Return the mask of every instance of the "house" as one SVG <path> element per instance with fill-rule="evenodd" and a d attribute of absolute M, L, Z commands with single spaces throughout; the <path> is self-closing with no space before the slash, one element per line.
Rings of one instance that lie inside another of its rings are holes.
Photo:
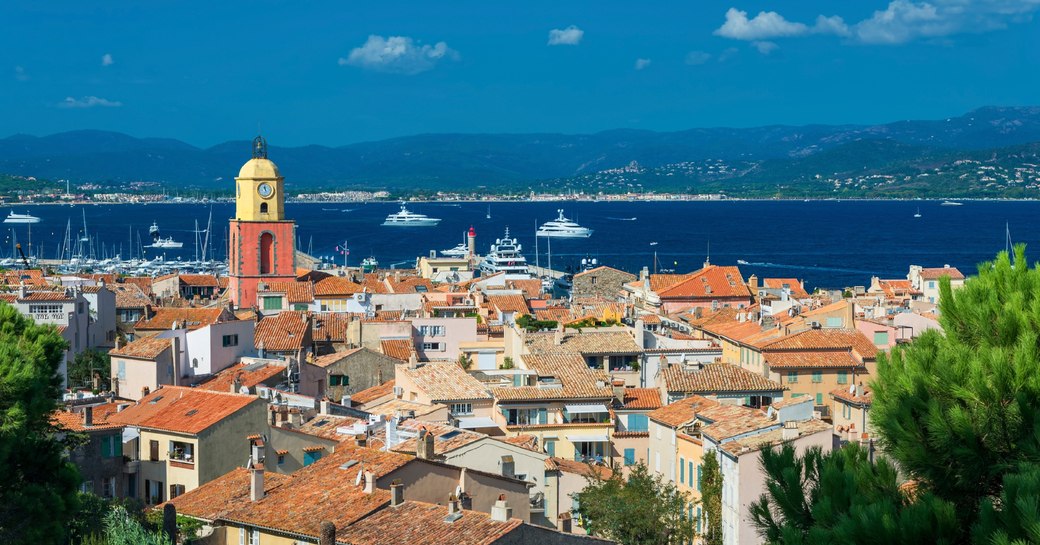
<path fill-rule="evenodd" d="M 195 330 L 211 324 L 237 320 L 236 316 L 226 308 L 190 308 L 162 307 L 157 309 L 153 315 L 137 322 L 134 327 L 134 333 L 136 337 L 151 337 L 172 329 L 180 329 Z"/>
<path fill-rule="evenodd" d="M 461 318 L 415 318 L 411 320 L 412 326 L 413 344 L 421 361 L 444 360 L 456 361 L 461 352 L 460 345 L 477 341 L 477 319 L 470 317 Z"/>
<path fill-rule="evenodd" d="M 841 446 L 848 442 L 860 442 L 864 440 L 868 440 L 874 436 L 874 430 L 870 423 L 869 413 L 872 403 L 872 389 L 861 382 L 854 385 L 834 389 L 830 394 L 833 409 L 832 416 L 835 440 L 835 446 Z"/>
<path fill-rule="evenodd" d="M 177 367 L 178 358 L 175 353 L 180 351 L 180 338 L 171 339 L 154 337 L 148 337 L 133 341 L 110 351 L 110 371 L 112 392 L 121 397 L 138 401 L 161 386 L 177 384 L 180 374 Z"/>
<path fill-rule="evenodd" d="M 437 256 L 435 251 L 431 251 L 429 256 L 421 256 L 417 261 L 416 268 L 420 278 L 429 280 L 435 283 L 453 283 L 469 281 L 473 278 L 474 273 L 469 257 L 451 257 Z"/>
<path fill-rule="evenodd" d="M 107 285 L 115 294 L 116 317 L 122 332 L 132 334 L 132 325 L 151 316 L 151 301 L 138 285 L 131 283 L 115 283 Z"/>
<path fill-rule="evenodd" d="M 693 395 L 697 395 L 723 402 L 735 403 L 755 408 L 767 407 L 775 399 L 782 399 L 785 388 L 777 382 L 733 364 L 719 362 L 688 369 L 680 365 L 673 365 L 663 370 L 658 377 L 658 395 L 664 394 L 664 399 L 670 403 Z"/>
<path fill-rule="evenodd" d="M 82 479 L 81 491 L 94 494 L 105 498 L 117 498 L 134 495 L 127 487 L 128 474 L 124 471 L 123 444 L 123 425 L 109 421 L 109 416 L 117 410 L 117 403 L 98 403 L 78 404 L 56 412 L 52 419 L 60 429 L 86 436 L 86 440 L 69 452 L 69 459 L 77 468 Z"/>
<path fill-rule="evenodd" d="M 606 266 L 599 266 L 573 275 L 573 285 L 571 293 L 573 298 L 597 297 L 612 300 L 618 299 L 625 284 L 636 281 L 637 277 L 633 274 Z"/>
<path fill-rule="evenodd" d="M 580 354 L 526 354 L 519 363 L 521 368 L 513 375 L 514 385 L 492 388 L 496 403 L 494 419 L 508 435 L 532 435 L 550 456 L 581 460 L 604 460 L 614 457 L 609 436 L 615 427 L 609 414 L 615 394 L 603 372 L 589 368 Z"/>
<path fill-rule="evenodd" d="M 300 380 L 299 393 L 318 398 L 327 398 L 338 401 L 349 397 L 353 394 L 381 384 L 395 375 L 395 365 L 400 364 L 398 360 L 369 349 L 361 347 L 341 352 L 336 352 L 312 358 L 303 362 L 300 367 Z M 348 402 L 342 403 L 349 406 Z"/>
<path fill-rule="evenodd" d="M 698 307 L 715 309 L 725 307 L 743 308 L 753 303 L 753 294 L 743 279 L 738 268 L 734 266 L 719 266 L 705 263 L 705 267 L 697 271 L 683 275 L 651 275 L 644 269 L 639 280 L 625 284 L 624 288 L 629 301 L 639 307 L 654 310 L 658 309 L 669 314 L 682 312 Z"/>
<path fill-rule="evenodd" d="M 220 291 L 220 285 L 218 279 L 212 274 L 184 274 L 174 273 L 156 278 L 152 282 L 152 290 L 155 296 L 160 299 L 170 299 L 179 297 L 185 300 L 190 301 L 196 298 L 207 300 L 216 298 Z"/>
<path fill-rule="evenodd" d="M 2 298 L 16 308 L 21 314 L 33 319 L 36 323 L 55 325 L 68 345 L 65 359 L 61 364 L 57 373 L 64 387 L 67 383 L 67 367 L 76 356 L 90 347 L 90 306 L 83 294 L 81 287 L 66 288 L 58 290 L 46 289 L 31 292 L 24 283 L 19 286 L 17 291 Z"/>
<path fill-rule="evenodd" d="M 275 314 L 285 310 L 304 311 L 311 309 L 315 301 L 314 284 L 309 282 L 289 281 L 258 283 L 256 309 L 265 314 Z"/>
<path fill-rule="evenodd" d="M 203 382 L 193 385 L 195 388 L 213 391 L 259 395 L 258 386 L 275 387 L 286 382 L 288 369 L 286 362 L 277 360 L 262 360 L 255 358 L 243 358 L 240 362 L 229 367 L 212 376 L 205 378 Z"/>
<path fill-rule="evenodd" d="M 428 362 L 396 366 L 395 387 L 400 394 L 400 399 L 420 404 L 441 405 L 448 408 L 449 416 L 459 428 L 480 430 L 495 433 L 500 433 L 498 424 L 492 419 L 494 399 L 484 386 L 454 362 Z"/>
<path fill-rule="evenodd" d="M 965 280 L 965 275 L 955 267 L 951 267 L 947 264 L 942 267 L 927 268 L 916 265 L 911 265 L 907 278 L 913 290 L 920 294 L 919 299 L 931 304 L 938 304 L 940 296 L 940 280 L 944 277 L 949 278 L 951 289 L 955 290 L 963 287 Z"/>
<path fill-rule="evenodd" d="M 623 378 L 628 386 L 645 386 L 639 371 L 639 362 L 643 351 L 642 342 L 636 339 L 643 332 L 622 326 L 614 327 L 591 328 L 586 330 L 567 330 L 561 325 L 556 331 L 528 333 L 524 336 L 525 350 L 531 354 L 579 354 L 589 368 L 603 371 L 615 377 Z"/>
<path fill-rule="evenodd" d="M 613 407 L 615 426 L 611 437 L 614 455 L 613 460 L 616 467 L 629 468 L 637 463 L 648 464 L 647 455 L 649 447 L 649 413 L 662 407 L 660 391 L 655 388 L 624 388 L 620 399 L 615 395 Z"/>
<path fill-rule="evenodd" d="M 580 504 L 575 495 L 583 490 L 588 483 L 588 478 L 593 476 L 603 479 L 609 478 L 614 472 L 608 467 L 601 464 L 590 464 L 565 458 L 551 457 L 545 461 L 545 474 L 550 486 L 558 490 L 558 504 L 556 522 L 556 527 L 562 532 L 571 533 L 584 536 L 588 535 L 588 530 L 581 526 L 581 521 L 576 514 Z"/>
<path fill-rule="evenodd" d="M 196 488 L 227 473 L 241 463 L 234 447 L 250 435 L 267 433 L 266 401 L 255 396 L 174 386 L 167 386 L 148 394 L 137 402 L 109 416 L 109 422 L 125 425 L 130 432 L 137 435 L 124 450 L 136 464 L 131 461 L 130 489 L 135 491 L 133 496 L 144 500 L 146 504 L 157 504 Z"/>
<path fill-rule="evenodd" d="M 264 317 L 256 325 L 254 340 L 254 347 L 261 358 L 276 356 L 293 358 L 297 361 L 304 361 L 307 354 L 311 352 L 313 345 L 311 317 L 309 313 L 294 311 L 284 311 L 276 315 Z"/>
<path fill-rule="evenodd" d="M 792 397 L 810 396 L 820 410 L 826 413 L 828 408 L 824 398 L 833 390 L 859 381 L 864 375 L 873 376 L 876 368 L 877 347 L 857 329 L 810 329 L 763 344 L 761 350 L 769 378 L 786 387 Z"/>

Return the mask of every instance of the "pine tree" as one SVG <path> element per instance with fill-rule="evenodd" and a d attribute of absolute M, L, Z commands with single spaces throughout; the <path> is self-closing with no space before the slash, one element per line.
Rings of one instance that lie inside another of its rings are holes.
<path fill-rule="evenodd" d="M 702 533 L 704 545 L 722 545 L 722 494 L 723 478 L 716 454 L 712 452 L 705 455 L 702 467 L 701 484 L 701 501 L 706 522 Z"/>

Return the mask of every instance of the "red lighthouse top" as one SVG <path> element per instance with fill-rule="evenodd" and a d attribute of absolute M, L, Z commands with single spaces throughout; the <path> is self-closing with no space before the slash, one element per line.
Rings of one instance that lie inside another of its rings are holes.
<path fill-rule="evenodd" d="M 475 230 L 473 226 L 472 225 L 469 229 L 468 234 L 469 237 L 475 237 Z"/>

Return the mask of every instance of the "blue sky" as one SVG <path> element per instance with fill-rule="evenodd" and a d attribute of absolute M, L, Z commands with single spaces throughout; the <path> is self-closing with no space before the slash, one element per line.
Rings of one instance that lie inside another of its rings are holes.
<path fill-rule="evenodd" d="M 259 125 L 272 144 L 340 144 L 430 132 L 591 132 L 620 128 L 675 130 L 694 127 L 826 123 L 867 123 L 951 117 L 983 105 L 1040 104 L 1040 0 L 912 0 L 841 2 L 784 1 L 580 2 L 348 2 L 301 1 L 204 2 L 182 1 L 68 2 L 5 1 L 0 22 L 0 134 L 44 134 L 84 128 L 114 130 L 138 136 L 173 137 L 201 147 L 252 136 Z"/>

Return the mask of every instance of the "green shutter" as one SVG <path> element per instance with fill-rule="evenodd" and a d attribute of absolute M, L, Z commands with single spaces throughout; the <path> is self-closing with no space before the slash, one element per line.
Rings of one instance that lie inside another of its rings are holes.
<path fill-rule="evenodd" d="M 848 380 L 848 372 L 846 371 L 839 371 L 837 377 L 837 383 L 840 384 L 847 384 Z"/>
<path fill-rule="evenodd" d="M 820 371 L 814 371 L 812 374 L 812 382 L 817 383 L 823 382 L 822 381 L 822 372 Z"/>
<path fill-rule="evenodd" d="M 823 394 L 821 393 L 817 393 L 816 396 L 816 405 L 822 405 L 823 403 Z"/>
<path fill-rule="evenodd" d="M 547 408 L 538 408 L 538 424 L 547 424 Z"/>
<path fill-rule="evenodd" d="M 113 455 L 116 457 L 123 457 L 123 447 L 122 438 L 121 434 L 117 434 L 112 436 L 114 451 Z"/>
<path fill-rule="evenodd" d="M 696 487 L 699 492 L 701 490 L 702 472 L 702 464 L 701 464 L 697 466 L 697 480 Z"/>
<path fill-rule="evenodd" d="M 107 458 L 112 456 L 111 449 L 110 436 L 102 436 L 101 439 L 101 457 Z"/>

